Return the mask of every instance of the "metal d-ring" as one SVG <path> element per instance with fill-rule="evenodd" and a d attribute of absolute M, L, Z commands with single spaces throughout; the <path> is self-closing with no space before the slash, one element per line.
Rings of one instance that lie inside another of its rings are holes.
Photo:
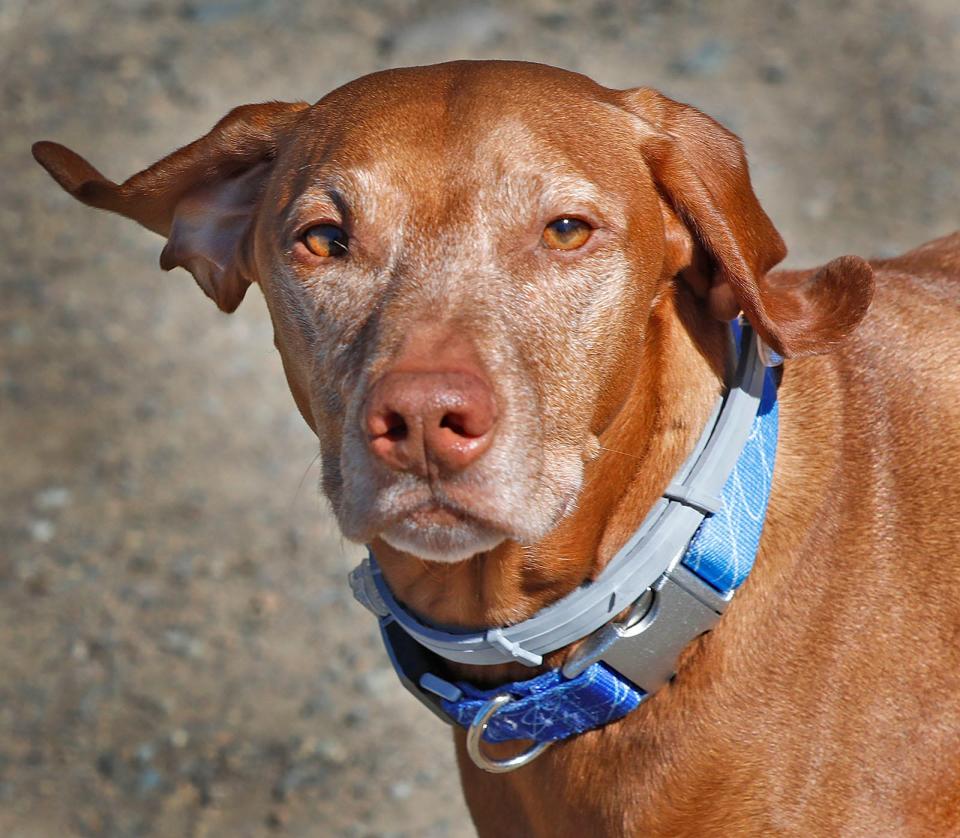
<path fill-rule="evenodd" d="M 490 773 L 506 773 L 517 769 L 531 762 L 546 750 L 554 742 L 548 741 L 538 743 L 522 753 L 504 760 L 494 760 L 487 757 L 482 751 L 482 737 L 491 719 L 502 707 L 514 700 L 508 693 L 501 693 L 488 700 L 477 713 L 467 732 L 466 746 L 468 754 L 476 766 Z"/>

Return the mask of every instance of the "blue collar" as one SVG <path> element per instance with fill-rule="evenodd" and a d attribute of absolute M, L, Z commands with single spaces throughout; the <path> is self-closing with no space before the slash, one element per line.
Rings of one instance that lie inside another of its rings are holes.
<path fill-rule="evenodd" d="M 570 680 L 559 670 L 551 670 L 532 679 L 506 684 L 491 690 L 481 690 L 464 681 L 455 684 L 462 694 L 457 700 L 443 700 L 443 709 L 459 724 L 468 728 L 484 705 L 498 694 L 507 693 L 516 698 L 489 720 L 483 739 L 492 742 L 520 739 L 542 742 L 564 739 L 622 718 L 651 694 L 602 661 L 596 661 Z M 756 557 L 772 483 L 778 426 L 778 406 L 773 375 L 766 371 L 763 395 L 746 444 L 722 490 L 723 507 L 703 520 L 681 560 L 682 566 L 723 595 L 732 594 L 748 577 Z"/>
<path fill-rule="evenodd" d="M 665 493 L 666 506 L 680 505 L 684 514 L 697 513 L 679 552 L 667 559 L 637 597 L 616 599 L 629 585 L 619 583 L 610 588 L 610 619 L 598 629 L 581 630 L 572 640 L 587 639 L 561 670 L 551 670 L 532 678 L 484 691 L 467 682 L 448 683 L 434 674 L 442 665 L 438 657 L 484 664 L 513 659 L 535 666 L 543 659 L 507 636 L 526 637 L 512 627 L 479 634 L 453 634 L 420 622 L 394 600 L 371 555 L 350 577 L 356 597 L 379 617 L 383 639 L 402 683 L 441 718 L 471 729 L 487 741 L 526 740 L 548 744 L 621 719 L 671 678 L 676 656 L 688 642 L 711 627 L 752 568 L 757 553 L 772 482 L 778 427 L 777 387 L 763 357 L 765 349 L 747 325 L 731 324 L 739 362 L 736 380 L 694 452 Z M 719 498 L 695 485 L 692 477 L 717 437 L 733 392 L 740 398 L 746 389 L 756 394 L 735 444 L 743 448 L 722 471 Z M 621 560 L 642 565 L 655 546 L 655 509 L 611 565 Z M 549 634 L 546 650 L 566 645 L 564 632 L 555 627 L 549 632 L 532 633 L 528 647 Z M 533 626 L 558 610 L 553 605 L 524 623 Z M 506 770 L 474 753 L 470 755 L 486 770 Z M 614 623 L 612 618 L 633 603 L 628 619 Z M 582 604 L 587 586 L 565 599 Z M 575 618 L 559 624 L 582 626 Z M 620 567 L 619 576 L 630 575 L 629 568 Z"/>

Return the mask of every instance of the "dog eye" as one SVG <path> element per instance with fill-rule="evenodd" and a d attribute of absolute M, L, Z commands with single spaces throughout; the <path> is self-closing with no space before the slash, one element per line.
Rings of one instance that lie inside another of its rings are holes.
<path fill-rule="evenodd" d="M 320 224 L 309 228 L 302 234 L 301 239 L 303 243 L 310 252 L 319 257 L 336 257 L 345 255 L 348 251 L 348 235 L 340 228 L 331 224 Z"/>
<path fill-rule="evenodd" d="M 547 224 L 542 235 L 542 242 L 546 247 L 556 250 L 572 250 L 583 246 L 589 239 L 594 229 L 588 223 L 576 218 L 559 218 Z"/>

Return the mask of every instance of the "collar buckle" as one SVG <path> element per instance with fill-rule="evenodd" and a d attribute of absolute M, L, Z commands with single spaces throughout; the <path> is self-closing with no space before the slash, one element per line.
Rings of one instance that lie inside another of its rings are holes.
<path fill-rule="evenodd" d="M 690 642 L 713 627 L 733 595 L 732 591 L 725 595 L 713 589 L 678 562 L 660 577 L 636 602 L 624 620 L 606 624 L 589 636 L 567 661 L 561 671 L 566 678 L 576 677 L 592 664 L 601 661 L 648 694 L 656 692 L 674 676 L 679 655 Z"/>

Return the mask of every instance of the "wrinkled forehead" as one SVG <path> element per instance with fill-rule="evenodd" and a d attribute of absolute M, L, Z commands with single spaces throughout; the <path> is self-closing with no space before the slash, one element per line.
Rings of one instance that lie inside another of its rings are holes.
<path fill-rule="evenodd" d="M 293 140 L 291 166 L 280 167 L 288 174 L 290 192 L 309 202 L 312 195 L 406 196 L 417 201 L 422 212 L 433 212 L 447 219 L 482 196 L 498 193 L 502 201 L 537 193 L 545 199 L 597 201 L 600 194 L 621 191 L 636 177 L 641 137 L 635 118 L 617 105 L 616 93 L 576 74 L 533 65 L 507 63 L 486 65 L 461 63 L 378 73 L 348 84 L 319 101 L 303 119 Z"/>

